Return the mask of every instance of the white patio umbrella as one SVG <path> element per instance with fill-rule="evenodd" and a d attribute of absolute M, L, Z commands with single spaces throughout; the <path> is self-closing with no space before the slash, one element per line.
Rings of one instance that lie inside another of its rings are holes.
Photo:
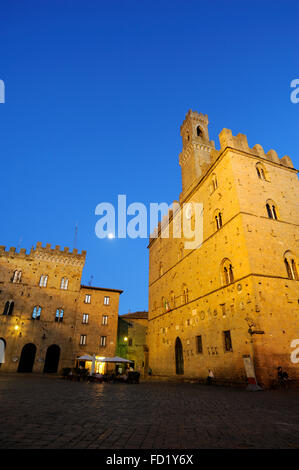
<path fill-rule="evenodd" d="M 104 357 L 106 358 L 102 359 L 102 362 L 119 363 L 131 363 L 135 362 L 133 361 L 119 357 L 120 356 L 116 356 L 114 357 Z"/>
<path fill-rule="evenodd" d="M 93 357 L 89 355 L 85 355 L 78 357 L 77 360 L 88 361 L 92 361 L 93 359 Z"/>

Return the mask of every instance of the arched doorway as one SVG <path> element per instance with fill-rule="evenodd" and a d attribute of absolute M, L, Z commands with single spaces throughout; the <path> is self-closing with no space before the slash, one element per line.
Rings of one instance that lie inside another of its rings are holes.
<path fill-rule="evenodd" d="M 175 350 L 176 370 L 176 374 L 180 375 L 184 374 L 184 365 L 183 352 L 182 343 L 179 337 L 176 338 L 175 346 Z"/>
<path fill-rule="evenodd" d="M 5 353 L 6 343 L 4 339 L 5 338 L 0 338 L 0 368 L 3 362 L 4 364 L 5 360 Z"/>
<path fill-rule="evenodd" d="M 32 372 L 34 362 L 36 353 L 36 347 L 33 343 L 29 343 L 23 346 L 18 368 L 18 372 L 24 372 L 28 373 Z"/>
<path fill-rule="evenodd" d="M 58 345 L 52 344 L 54 345 L 49 346 L 47 350 L 43 372 L 46 373 L 56 373 L 58 369 L 59 360 L 60 356 L 60 348 Z"/>

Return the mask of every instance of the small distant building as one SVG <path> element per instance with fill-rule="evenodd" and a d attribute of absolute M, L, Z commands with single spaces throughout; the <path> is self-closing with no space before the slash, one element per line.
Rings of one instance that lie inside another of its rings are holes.
<path fill-rule="evenodd" d="M 148 311 L 137 311 L 137 312 L 120 315 L 118 319 L 118 330 L 117 351 L 117 355 L 134 361 L 134 368 L 143 374 L 147 374 L 148 368 L 147 330 L 148 326 Z"/>
<path fill-rule="evenodd" d="M 45 247 L 39 242 L 28 254 L 24 248 L 17 252 L 15 248 L 11 248 L 7 251 L 4 246 L 0 246 L 0 371 L 38 372 L 55 373 L 66 367 L 72 367 L 79 364 L 78 358 L 83 355 L 95 355 L 101 358 L 115 355 L 116 348 L 119 299 L 122 290 L 81 285 L 82 272 L 85 262 L 86 250 L 79 254 L 75 248 L 71 253 L 67 247 L 60 251 L 59 245 L 52 249 L 49 243 Z"/>

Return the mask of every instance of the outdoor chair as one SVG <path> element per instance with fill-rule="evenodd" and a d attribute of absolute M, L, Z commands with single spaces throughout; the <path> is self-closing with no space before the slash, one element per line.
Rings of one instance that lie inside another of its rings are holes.
<path fill-rule="evenodd" d="M 139 384 L 140 377 L 140 373 L 136 371 L 130 371 L 128 374 L 128 376 L 127 383 L 134 384 Z"/>

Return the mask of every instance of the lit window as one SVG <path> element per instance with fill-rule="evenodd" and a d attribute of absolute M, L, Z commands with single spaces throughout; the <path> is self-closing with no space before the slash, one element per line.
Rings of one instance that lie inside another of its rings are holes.
<path fill-rule="evenodd" d="M 85 295 L 85 301 L 83 302 L 87 303 L 91 303 L 91 295 Z"/>
<path fill-rule="evenodd" d="M 40 278 L 39 286 L 41 287 L 45 287 L 47 286 L 48 276 L 46 275 L 42 275 Z"/>
<path fill-rule="evenodd" d="M 106 296 L 104 298 L 104 305 L 109 305 L 110 303 L 110 297 Z"/>
<path fill-rule="evenodd" d="M 67 278 L 63 278 L 62 277 L 61 282 L 60 288 L 63 290 L 67 290 L 68 288 L 68 280 Z"/>
<path fill-rule="evenodd" d="M 87 337 L 87 335 L 81 335 L 80 338 L 80 345 L 86 345 Z"/>
<path fill-rule="evenodd" d="M 105 347 L 106 345 L 106 336 L 101 336 L 100 339 L 100 345 L 101 347 Z"/>
<path fill-rule="evenodd" d="M 32 317 L 33 320 L 40 320 L 41 312 L 42 310 L 40 306 L 35 306 L 33 310 Z"/>
<path fill-rule="evenodd" d="M 16 271 L 18 270 L 14 271 L 13 277 L 12 280 L 13 283 L 20 283 L 21 281 L 22 271 Z"/>
<path fill-rule="evenodd" d="M 108 323 L 108 316 L 107 315 L 103 315 L 102 318 L 102 325 L 107 325 Z"/>
<path fill-rule="evenodd" d="M 83 314 L 82 321 L 83 324 L 88 324 L 89 322 L 89 315 L 87 314 Z"/>
<path fill-rule="evenodd" d="M 56 311 L 55 320 L 57 322 L 62 322 L 63 320 L 63 318 L 64 310 L 60 308 L 59 310 L 59 307 Z"/>

